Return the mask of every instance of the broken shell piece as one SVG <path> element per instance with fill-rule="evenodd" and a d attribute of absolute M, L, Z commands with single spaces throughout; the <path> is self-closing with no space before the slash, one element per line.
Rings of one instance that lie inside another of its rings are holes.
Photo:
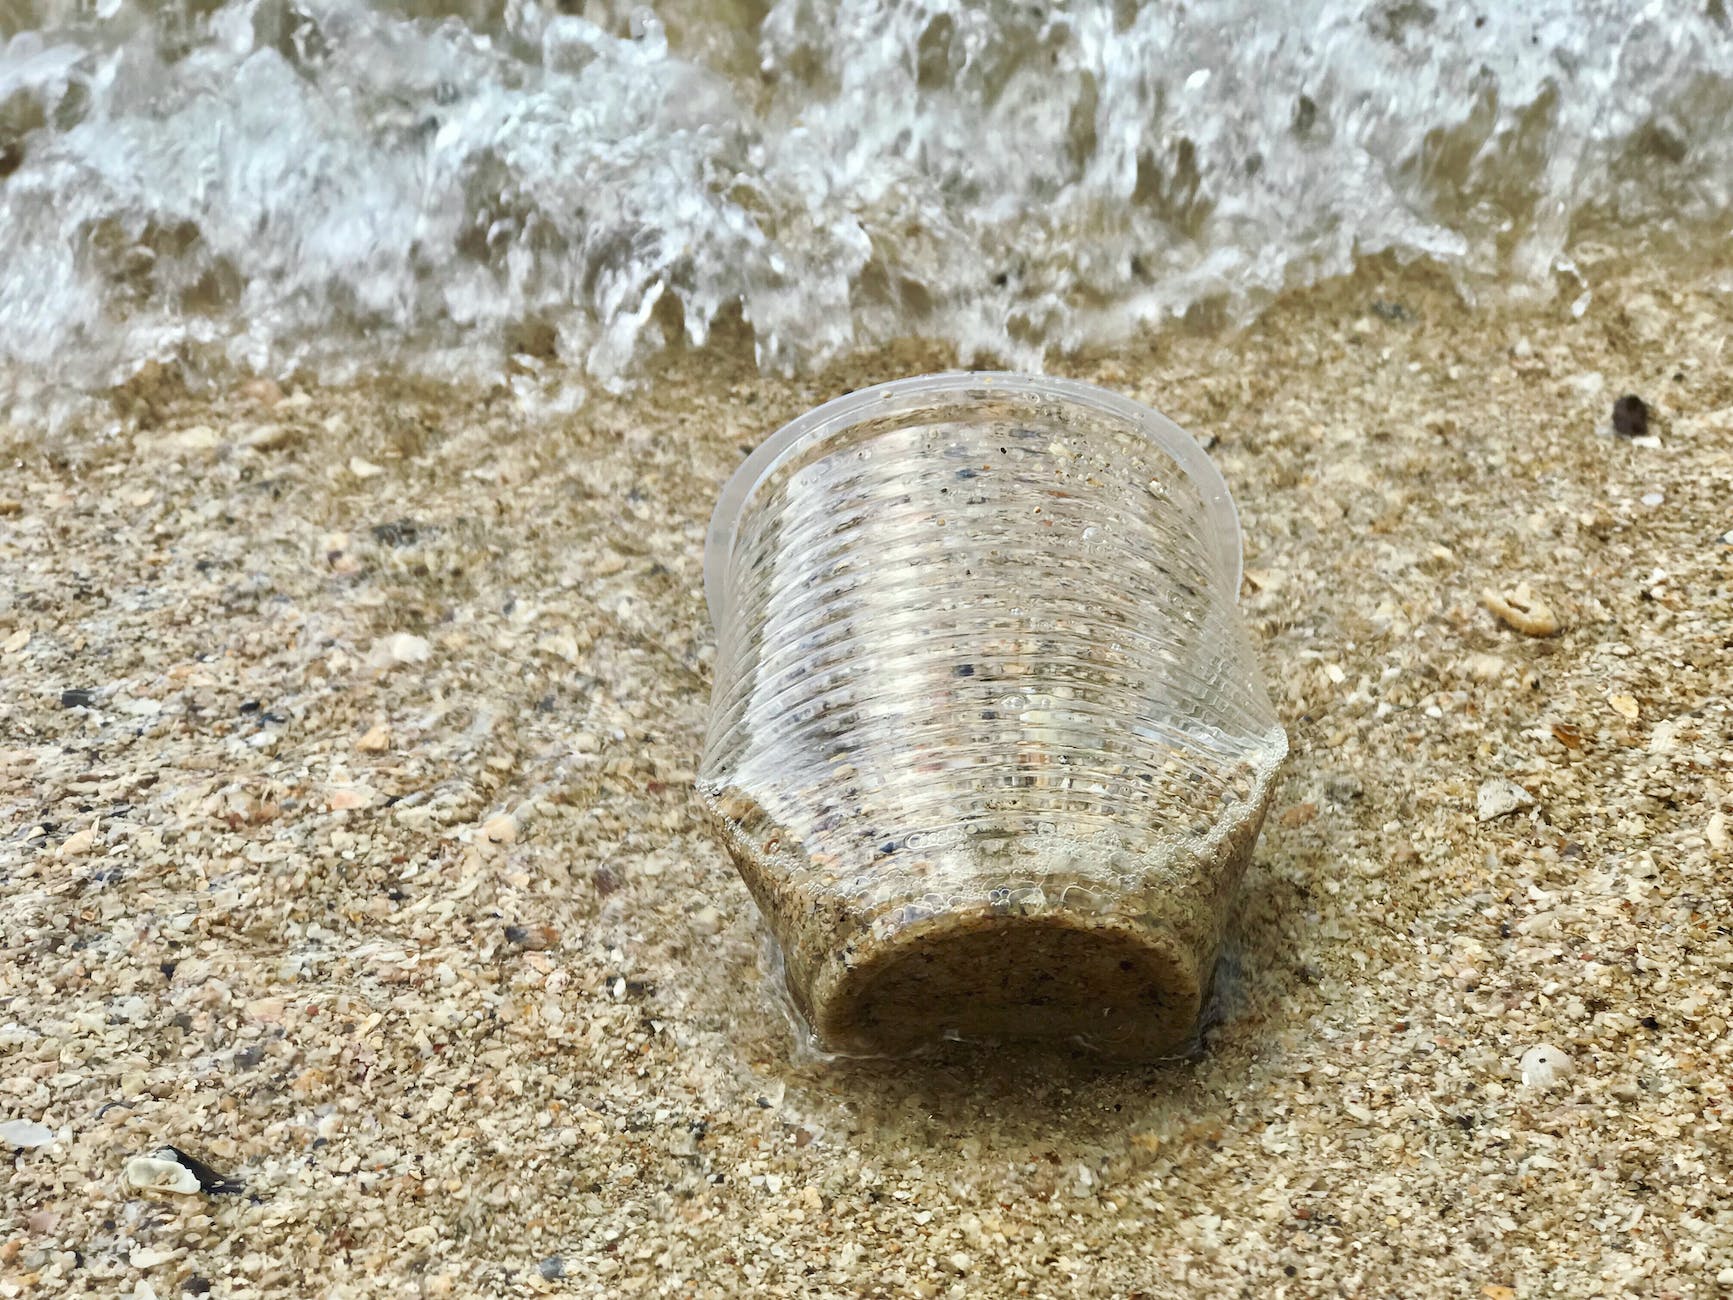
<path fill-rule="evenodd" d="M 1522 807 L 1534 804 L 1535 800 L 1523 787 L 1505 778 L 1495 778 L 1484 781 L 1477 792 L 1477 813 L 1479 821 L 1486 822 L 1516 811 Z"/>
<path fill-rule="evenodd" d="M 1482 603 L 1496 617 L 1514 630 L 1528 636 L 1545 637 L 1556 634 L 1562 626 L 1556 614 L 1546 602 L 1534 594 L 1527 583 L 1522 583 L 1509 593 L 1501 593 L 1488 588 L 1482 592 Z"/>
<path fill-rule="evenodd" d="M 0 1143 L 18 1149 L 30 1149 L 46 1145 L 54 1140 L 54 1130 L 40 1122 L 18 1119 L 0 1122 Z"/>
<path fill-rule="evenodd" d="M 1569 1057 L 1557 1048 L 1543 1043 L 1528 1049 L 1521 1058 L 1519 1069 L 1523 1086 L 1545 1090 L 1565 1080 L 1572 1072 L 1573 1066 Z"/>
<path fill-rule="evenodd" d="M 399 632 L 383 638 L 375 642 L 368 657 L 372 666 L 382 671 L 405 665 L 421 664 L 428 660 L 431 650 L 429 642 L 421 636 Z"/>
<path fill-rule="evenodd" d="M 133 1187 L 144 1190 L 180 1194 L 192 1194 L 200 1191 L 200 1181 L 193 1171 L 173 1159 L 165 1159 L 154 1156 L 135 1156 L 127 1161 L 125 1168 L 126 1181 Z"/>

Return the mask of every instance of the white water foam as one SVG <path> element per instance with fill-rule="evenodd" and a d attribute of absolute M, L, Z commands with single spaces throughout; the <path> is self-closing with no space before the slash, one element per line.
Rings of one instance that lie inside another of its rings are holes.
<path fill-rule="evenodd" d="M 1733 186 L 1733 39 L 1725 0 L 1536 0 L 1520 7 L 1449 0 L 1197 0 L 1185 6 L 1119 0 L 1050 7 L 998 0 L 672 0 L 653 9 L 572 0 L 15 0 L 0 17 L 0 395 L 17 419 L 124 378 L 149 358 L 177 360 L 193 378 L 225 367 L 336 378 L 383 366 L 436 376 L 497 376 L 516 351 L 576 364 L 604 386 L 624 385 L 674 335 L 695 343 L 737 311 L 767 368 L 794 369 L 858 345 L 918 332 L 1022 367 L 1212 301 L 1243 317 L 1280 289 L 1348 270 L 1366 253 L 1437 259 L 1473 285 L 1550 286 L 1554 271 L 1581 239 L 1721 241 Z"/>

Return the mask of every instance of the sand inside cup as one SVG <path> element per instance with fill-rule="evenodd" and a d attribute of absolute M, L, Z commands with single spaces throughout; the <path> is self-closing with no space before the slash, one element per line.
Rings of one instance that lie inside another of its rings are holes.
<path fill-rule="evenodd" d="M 865 420 L 772 474 L 743 512 L 727 575 L 734 603 L 718 659 L 718 687 L 700 789 L 783 952 L 788 992 L 819 1046 L 839 1052 L 899 1053 L 940 1038 L 1069 1038 L 1118 1056 L 1153 1057 L 1179 1049 L 1192 1035 L 1232 896 L 1256 837 L 1286 740 L 1259 685 L 1198 484 L 1133 428 L 1095 411 L 976 393 L 939 410 Z"/>

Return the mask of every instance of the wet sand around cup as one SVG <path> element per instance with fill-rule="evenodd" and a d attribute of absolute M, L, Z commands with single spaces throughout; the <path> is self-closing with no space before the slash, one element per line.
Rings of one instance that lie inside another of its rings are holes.
<path fill-rule="evenodd" d="M 1711 1295 L 1733 1283 L 1729 998 L 1733 962 L 1733 402 L 1728 285 L 1674 268 L 1599 268 L 1589 307 L 1469 308 L 1433 280 L 1383 269 L 1288 300 L 1242 334 L 1176 333 L 1056 367 L 1148 401 L 1208 442 L 1239 500 L 1248 550 L 1243 606 L 1292 747 L 1233 930 L 1240 983 L 1199 1059 L 1131 1070 L 1008 1052 L 838 1065 L 800 1056 L 762 978 L 757 916 L 692 794 L 713 650 L 701 595 L 701 539 L 716 490 L 750 445 L 841 389 L 947 364 L 913 344 L 792 382 L 759 377 L 738 350 L 675 359 L 651 385 L 556 418 L 525 416 L 509 398 L 387 382 L 340 390 L 256 385 L 204 399 L 135 384 L 111 434 L 6 432 L 0 517 L 0 1142 L 27 1144 L 0 1176 L 0 1277 L 27 1295 L 953 1295 Z M 172 1144 L 246 1187 L 242 1194 L 151 1192 L 128 1184 L 128 1160 Z M 1623 392 L 1647 400 L 1654 443 L 1600 433 Z"/>

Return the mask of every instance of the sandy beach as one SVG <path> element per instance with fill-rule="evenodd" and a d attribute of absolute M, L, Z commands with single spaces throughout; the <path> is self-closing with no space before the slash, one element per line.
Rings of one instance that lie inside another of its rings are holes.
<path fill-rule="evenodd" d="M 1671 266 L 1595 267 L 1591 302 L 1473 308 L 1433 277 L 1383 266 L 1283 301 L 1243 333 L 1178 330 L 1055 368 L 1151 403 L 1204 439 L 1237 494 L 1247 543 L 1243 604 L 1293 746 L 1234 927 L 1239 982 L 1198 1059 L 1125 1071 L 1079 1057 L 960 1052 L 894 1064 L 832 1064 L 802 1055 L 763 982 L 757 916 L 692 795 L 713 647 L 701 596 L 701 540 L 716 490 L 747 450 L 800 411 L 851 387 L 946 366 L 944 352 L 909 343 L 791 381 L 760 376 L 740 346 L 672 356 L 639 388 L 557 417 L 526 415 L 509 394 L 386 382 L 340 389 L 255 383 L 197 396 L 149 378 L 116 395 L 109 430 L 0 434 L 0 1120 L 23 1146 L 0 1178 L 0 1296 L 1031 1296 L 1704 1297 L 1733 1293 L 1733 545 L 1733 284 Z M 148 1191 L 128 1180 L 129 1161 L 169 1144 L 242 1185 L 242 1191 Z M 1608 415 L 1621 393 L 1646 399 L 1651 438 L 1613 437 Z M 1485 595 L 1539 609 L 1529 636 L 1489 613 Z"/>

